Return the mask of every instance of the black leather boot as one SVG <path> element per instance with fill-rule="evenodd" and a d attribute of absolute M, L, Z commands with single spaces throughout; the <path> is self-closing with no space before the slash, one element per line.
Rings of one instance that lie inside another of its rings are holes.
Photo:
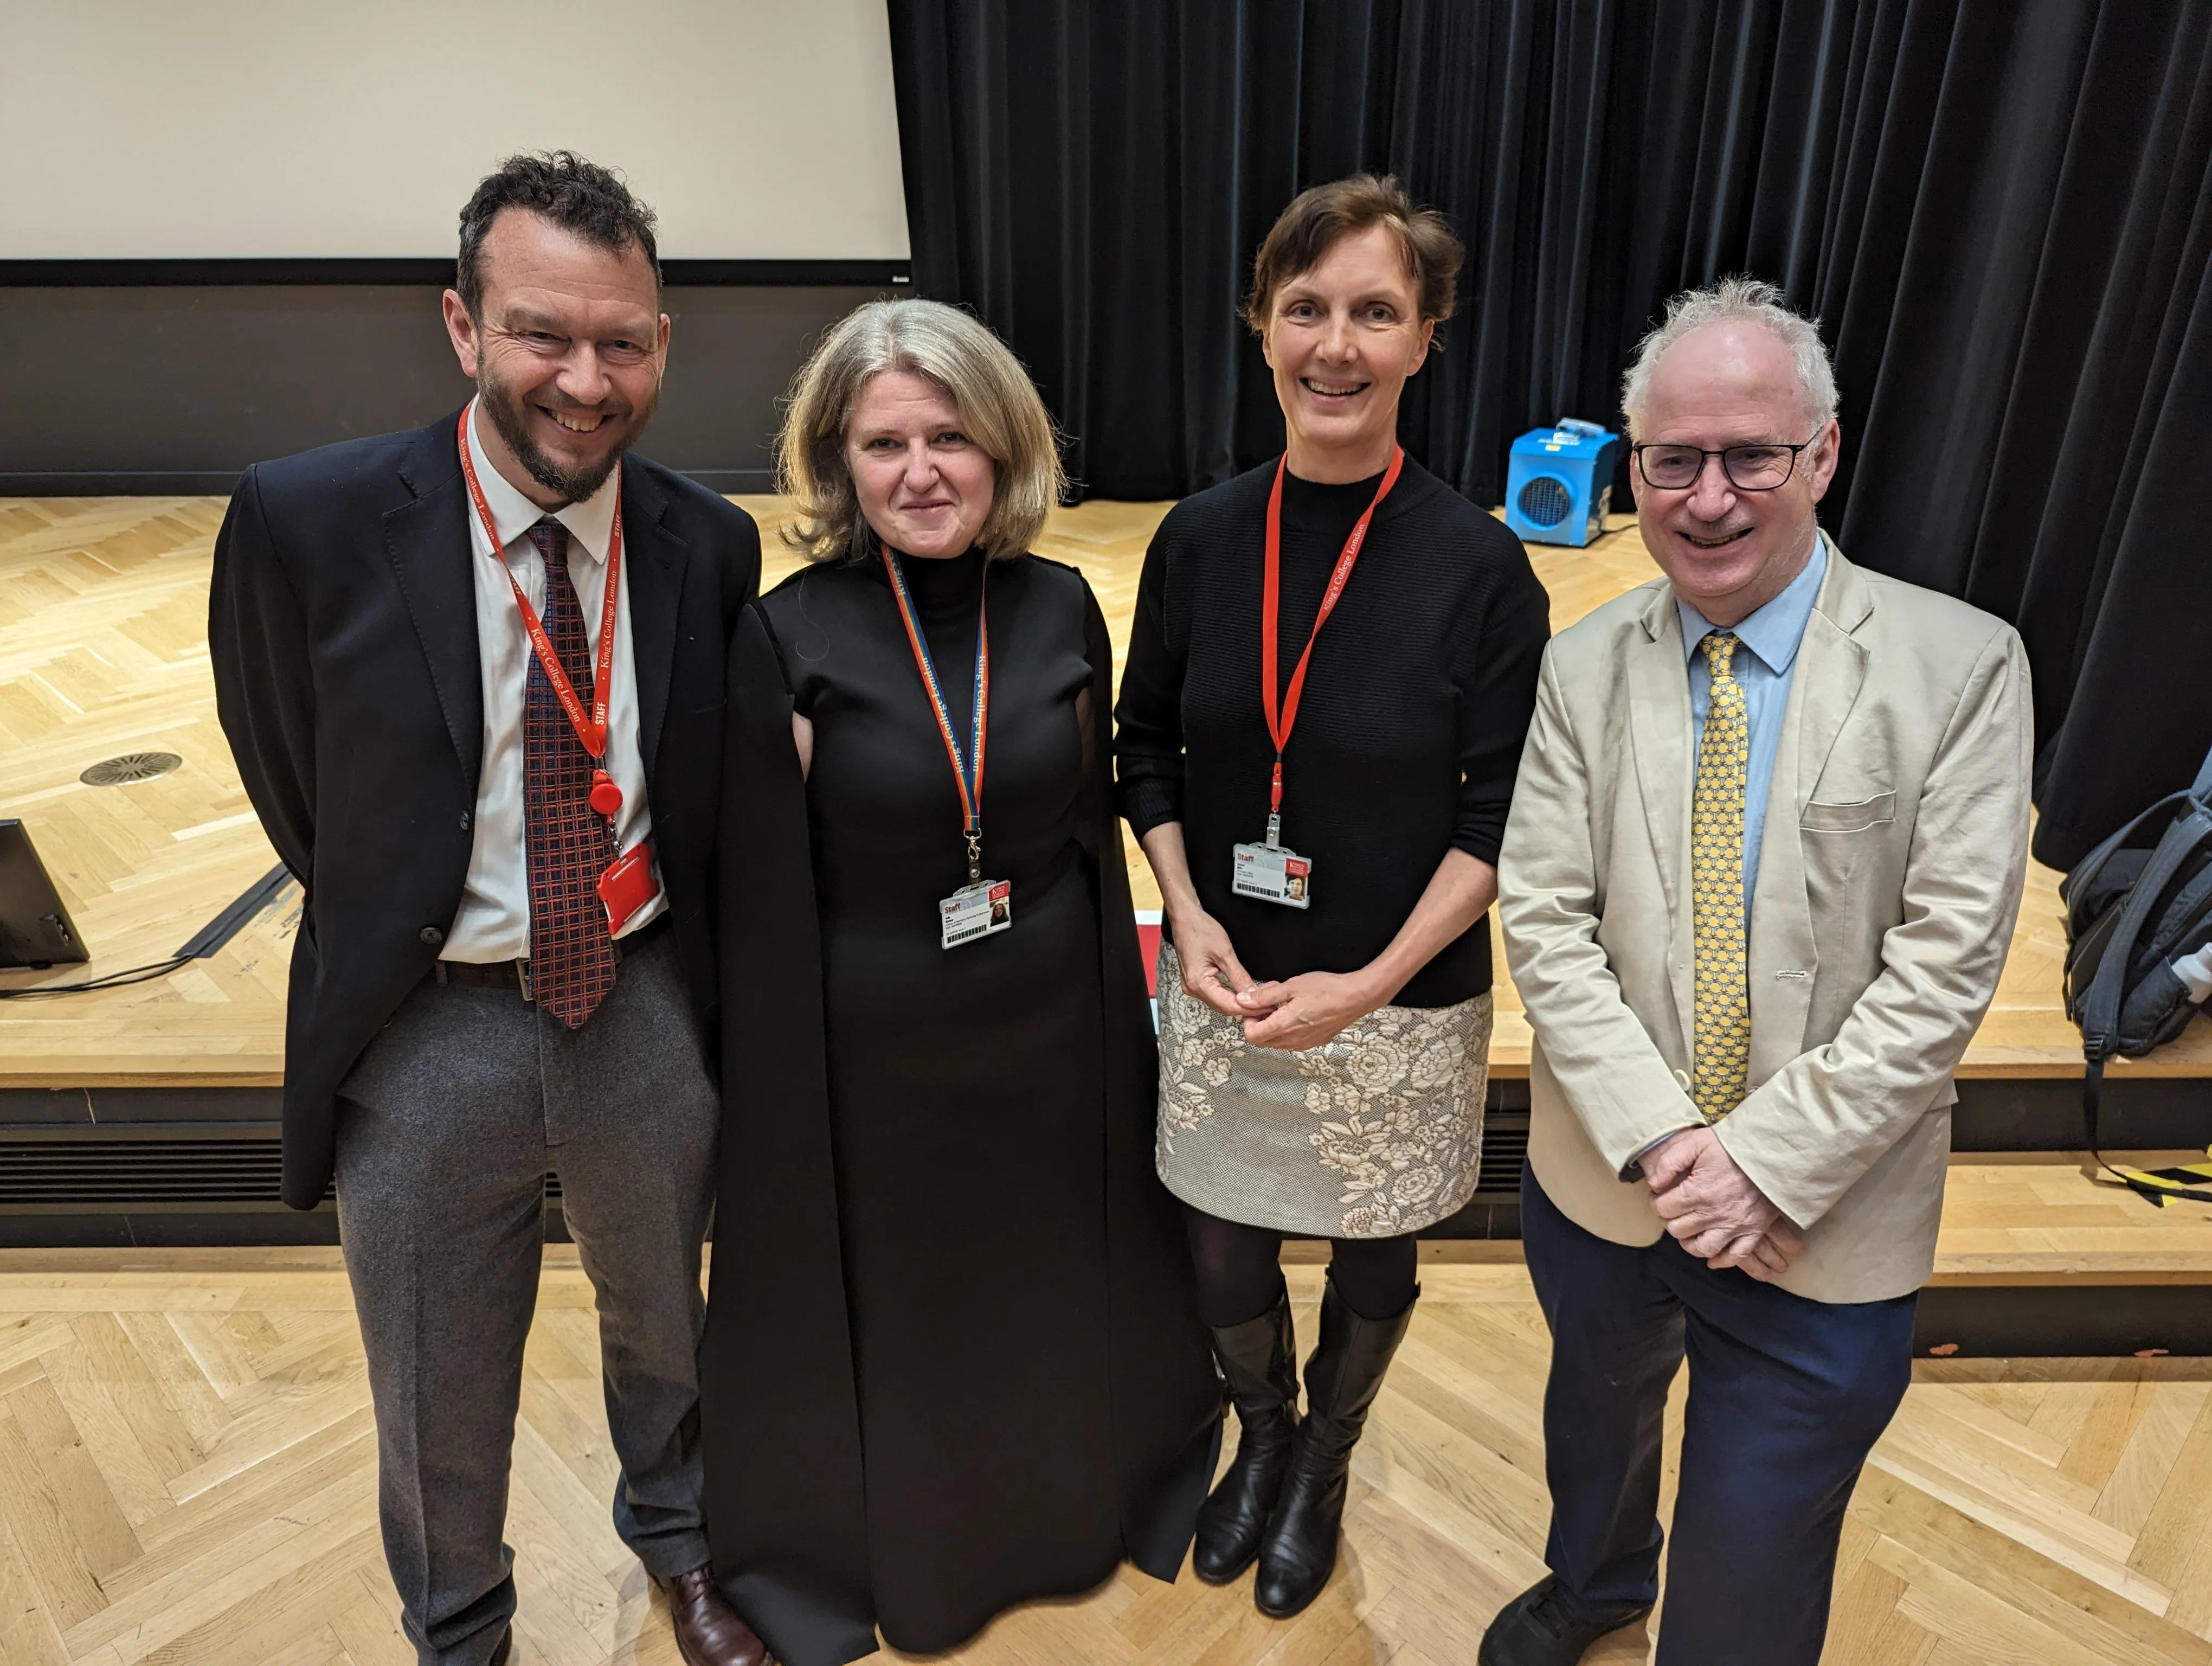
<path fill-rule="evenodd" d="M 1194 1571 L 1202 1581 L 1220 1585 L 1237 1578 L 1258 1556 L 1260 1543 L 1289 1465 L 1294 1434 L 1297 1382 L 1291 1314 L 1285 1290 L 1267 1313 L 1234 1327 L 1211 1329 L 1214 1350 L 1242 1428 L 1235 1457 L 1199 1511 L 1193 1558 Z"/>
<path fill-rule="evenodd" d="M 1352 1311 L 1331 1279 L 1324 1290 L 1318 1346 L 1306 1365 L 1307 1411 L 1297 1432 L 1289 1475 L 1262 1540 L 1255 1595 L 1258 1609 L 1272 1617 L 1286 1618 L 1303 1611 L 1322 1590 L 1334 1567 L 1352 1453 L 1392 1358 L 1409 1324 L 1419 1292 L 1399 1315 L 1384 1322 L 1368 1319 Z"/>

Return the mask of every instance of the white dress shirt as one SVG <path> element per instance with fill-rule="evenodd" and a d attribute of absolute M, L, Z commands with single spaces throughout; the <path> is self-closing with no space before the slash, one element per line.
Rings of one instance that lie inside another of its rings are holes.
<path fill-rule="evenodd" d="M 478 436 L 481 411 L 472 404 L 467 429 L 471 458 L 500 540 L 496 558 L 472 503 L 468 514 L 483 705 L 482 759 L 472 827 L 472 848 L 462 899 L 441 952 L 442 959 L 479 963 L 528 958 L 531 908 L 524 817 L 525 770 L 524 723 L 526 684 L 533 653 L 505 573 L 511 572 L 542 618 L 546 589 L 544 562 L 526 532 L 548 513 L 533 504 L 493 468 Z M 648 837 L 652 825 L 640 745 L 640 710 L 632 641 L 627 562 L 621 577 L 604 767 L 623 793 L 615 848 L 625 852 Z M 568 570 L 581 610 L 595 672 L 610 540 L 620 488 L 619 467 L 592 497 L 550 513 L 570 533 Z M 666 908 L 663 892 L 632 915 L 624 935 L 653 920 Z"/>

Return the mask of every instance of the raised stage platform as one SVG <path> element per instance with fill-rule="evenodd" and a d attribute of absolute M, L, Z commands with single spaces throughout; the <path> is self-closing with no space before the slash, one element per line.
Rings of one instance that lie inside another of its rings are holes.
<path fill-rule="evenodd" d="M 161 962 L 264 879 L 274 864 L 216 721 L 204 620 L 220 499 L 0 499 L 0 815 L 24 821 L 95 958 L 89 966 L 0 974 L 0 988 L 40 988 Z M 151 982 L 94 993 L 0 1002 L 0 1243 L 137 1243 L 329 1240 L 335 1222 L 276 1205 L 275 1100 L 282 1069 L 282 1000 L 298 892 L 287 884 L 215 953 Z M 2079 1039 L 2060 1008 L 2061 932 L 2055 874 L 2033 867 L 2001 989 L 1962 1068 L 1953 1193 L 1923 1331 L 1972 1352 L 2033 1351 L 2061 1327 L 2074 1353 L 2152 1347 L 2212 1353 L 2212 1303 L 2174 1298 L 2181 1288 L 2212 1284 L 2212 1207 L 2184 1204 L 2160 1210 L 2091 1182 L 2078 1151 Z M 2202 1022 L 2154 1059 L 2113 1069 L 2106 1123 L 2114 1149 L 2199 1152 L 2212 1136 L 2212 1023 Z M 1511 1238 L 1518 1231 L 1513 1190 L 1524 1142 L 1528 1034 L 1510 982 L 1500 982 L 1484 1191 L 1439 1237 Z M 1056 514 L 1039 549 L 1083 568 L 1124 642 L 1144 548 L 1166 504 L 1093 503 Z M 1631 519 L 1619 516 L 1591 549 L 1536 551 L 1558 629 L 1653 573 Z M 146 752 L 173 755 L 168 772 L 116 787 L 86 784 L 82 773 L 104 761 Z M 773 535 L 786 513 L 777 499 L 741 498 L 766 531 L 771 581 L 796 564 Z M 1129 864 L 1139 908 L 1158 907 L 1149 873 L 1132 842 Z"/>

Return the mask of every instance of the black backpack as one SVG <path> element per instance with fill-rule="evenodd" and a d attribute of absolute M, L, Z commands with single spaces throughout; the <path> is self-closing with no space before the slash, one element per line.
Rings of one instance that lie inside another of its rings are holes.
<path fill-rule="evenodd" d="M 2084 1126 L 2091 1157 L 2130 1188 L 2156 1203 L 2175 1195 L 2212 1203 L 2212 1192 L 2176 1183 L 2212 1177 L 2195 1170 L 2154 1176 L 2113 1168 L 2099 1152 L 2098 1116 L 2105 1062 L 2114 1056 L 2140 1057 L 2177 1036 L 2203 1007 L 2171 965 L 2212 944 L 2212 755 L 2191 787 L 2161 800 L 2092 850 L 2061 882 L 2060 893 L 2067 906 L 2066 1012 L 2081 1030 L 2086 1062 L 2083 1088 Z"/>

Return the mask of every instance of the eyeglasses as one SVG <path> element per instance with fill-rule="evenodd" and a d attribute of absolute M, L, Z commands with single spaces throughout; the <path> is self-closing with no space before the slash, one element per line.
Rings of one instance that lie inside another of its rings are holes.
<path fill-rule="evenodd" d="M 1717 451 L 1676 444 L 1639 444 L 1632 448 L 1644 481 L 1655 489 L 1672 490 L 1692 488 L 1702 475 L 1706 458 L 1719 457 L 1726 479 L 1739 490 L 1764 491 L 1780 488 L 1791 477 L 1798 453 L 1815 442 L 1818 435 L 1796 445 L 1772 443 L 1737 445 Z"/>

